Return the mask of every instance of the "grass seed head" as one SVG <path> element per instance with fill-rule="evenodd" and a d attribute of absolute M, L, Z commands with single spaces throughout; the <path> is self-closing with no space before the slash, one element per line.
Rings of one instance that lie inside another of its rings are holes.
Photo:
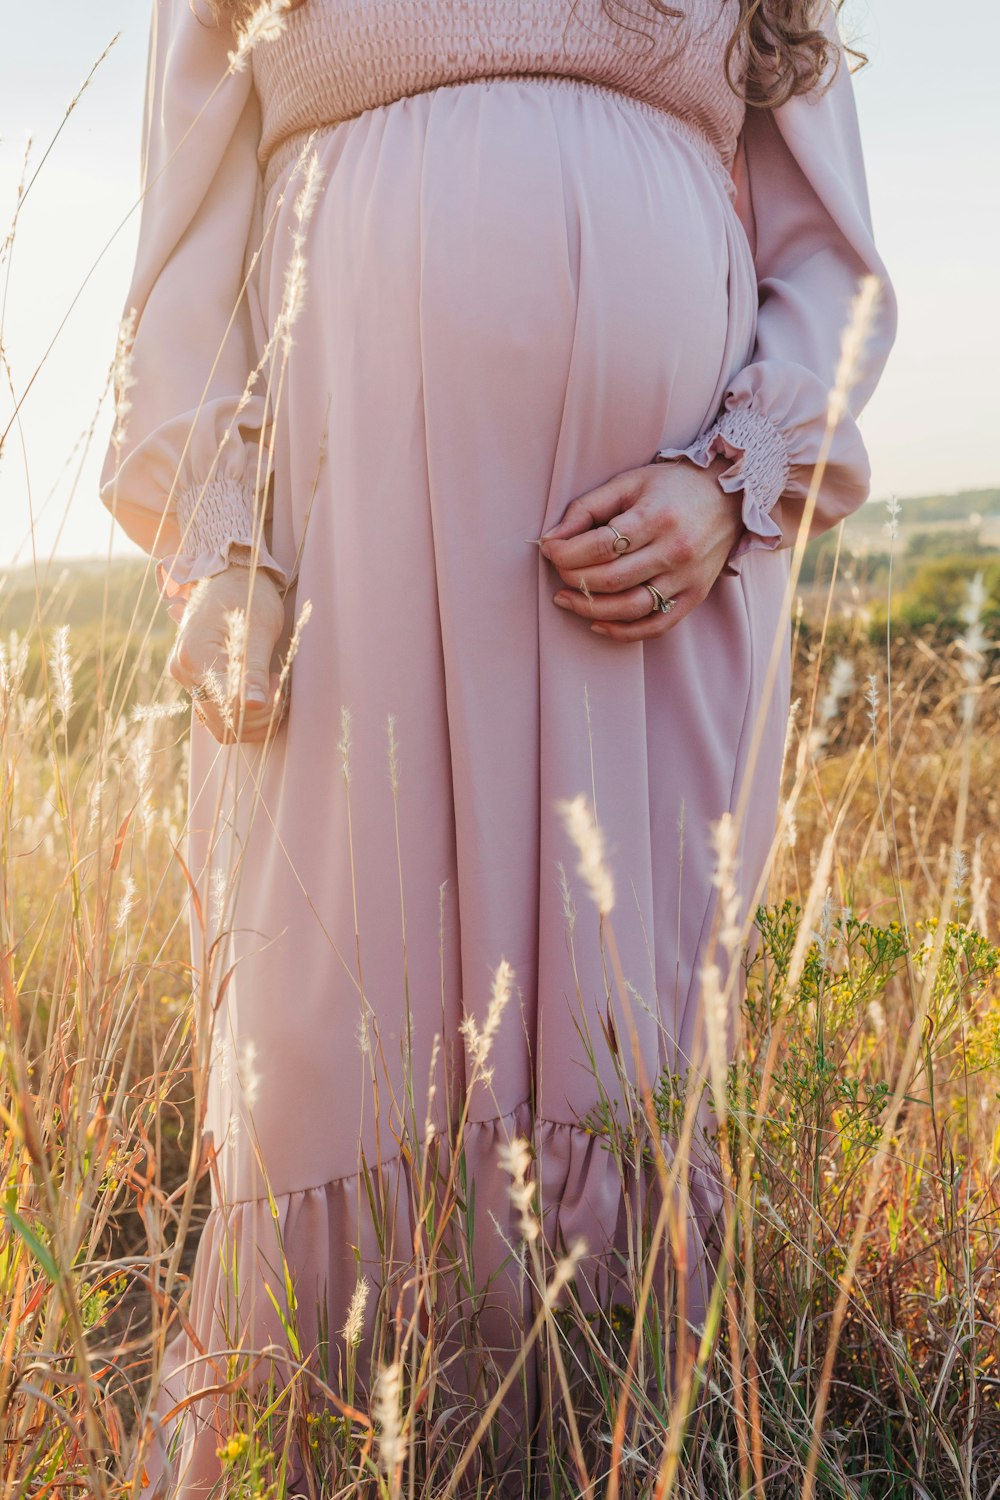
<path fill-rule="evenodd" d="M 228 53 L 229 70 L 235 73 L 243 70 L 254 46 L 260 43 L 276 40 L 285 30 L 284 14 L 289 8 L 291 0 L 262 0 L 261 4 L 240 24 L 236 33 L 237 47 Z"/>
<path fill-rule="evenodd" d="M 53 640 L 53 668 L 55 680 L 55 704 L 64 724 L 68 723 L 74 704 L 74 689 L 72 668 L 69 655 L 69 625 L 63 624 L 56 628 Z"/>
<path fill-rule="evenodd" d="M 585 796 L 579 793 L 574 799 L 557 801 L 557 809 L 562 814 L 566 828 L 579 853 L 578 870 L 585 880 L 600 914 L 607 915 L 614 907 L 614 886 L 606 861 L 603 836 Z"/>
<path fill-rule="evenodd" d="M 362 1337 L 364 1313 L 370 1290 L 370 1285 L 366 1277 L 362 1276 L 357 1283 L 352 1294 L 346 1318 L 340 1331 L 342 1337 L 349 1348 L 356 1347 Z"/>
<path fill-rule="evenodd" d="M 377 1431 L 378 1454 L 380 1465 L 387 1474 L 391 1474 L 405 1454 L 400 1408 L 401 1392 L 401 1367 L 397 1360 L 379 1370 L 376 1380 L 373 1403 L 373 1413 Z"/>

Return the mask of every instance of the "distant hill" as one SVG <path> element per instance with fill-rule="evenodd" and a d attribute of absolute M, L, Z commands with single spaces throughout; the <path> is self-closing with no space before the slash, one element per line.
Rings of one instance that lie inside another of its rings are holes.
<path fill-rule="evenodd" d="M 901 498 L 895 546 L 897 556 L 923 554 L 974 554 L 996 549 L 1000 544 L 1000 487 L 932 495 Z M 844 534 L 845 547 L 854 554 L 871 556 L 889 552 L 890 540 L 887 529 L 888 501 L 882 497 L 868 502 L 846 519 Z M 829 532 L 810 543 L 810 552 L 832 546 L 837 533 Z"/>
<path fill-rule="evenodd" d="M 967 521 L 971 516 L 1000 517 L 1000 488 L 993 488 L 906 498 L 900 498 L 901 512 L 900 518 L 904 525 L 912 527 L 920 523 L 952 522 Z M 870 525 L 878 511 L 880 524 L 885 518 L 887 501 L 884 497 L 877 500 L 870 500 L 848 520 L 848 524 Z"/>
<path fill-rule="evenodd" d="M 48 580 L 42 591 L 42 624 L 55 620 L 74 626 L 94 625 L 106 608 L 106 627 L 126 632 L 139 625 L 143 634 L 151 623 L 154 636 L 172 637 L 175 626 L 157 600 L 152 564 L 142 556 L 114 561 L 107 577 L 107 560 L 100 557 L 56 558 L 38 569 Z M 1000 546 L 1000 487 L 900 498 L 898 551 L 913 558 L 946 554 L 989 552 Z M 35 569 L 30 565 L 0 570 L 0 632 L 15 629 L 23 633 L 36 626 Z M 888 548 L 886 498 L 870 500 L 847 519 L 846 528 L 848 549 L 875 562 Z M 833 533 L 813 540 L 808 550 L 801 580 L 807 585 L 813 578 L 821 556 L 832 546 Z"/>
<path fill-rule="evenodd" d="M 91 627 L 104 617 L 106 630 L 145 633 L 151 623 L 153 634 L 172 633 L 175 627 L 164 609 L 156 611 L 156 588 L 152 565 L 144 557 L 115 560 L 109 568 L 105 558 L 56 558 L 37 567 L 39 582 L 36 598 L 36 570 L 31 564 L 13 569 L 0 569 L 0 632 L 15 630 L 22 635 L 31 634 L 40 624 L 47 631 L 53 623 L 66 624 L 73 628 Z"/>
<path fill-rule="evenodd" d="M 839 566 L 841 581 L 850 587 L 855 606 L 883 608 L 890 580 L 890 558 L 893 562 L 892 585 L 893 613 L 920 630 L 935 623 L 947 630 L 961 629 L 961 610 L 970 578 L 982 569 L 990 595 L 989 613 L 992 620 L 1000 605 L 1000 488 L 901 498 L 894 541 L 889 535 L 887 499 L 869 501 L 846 520 Z M 806 601 L 824 600 L 837 551 L 836 529 L 813 539 L 806 550 L 799 581 Z"/>

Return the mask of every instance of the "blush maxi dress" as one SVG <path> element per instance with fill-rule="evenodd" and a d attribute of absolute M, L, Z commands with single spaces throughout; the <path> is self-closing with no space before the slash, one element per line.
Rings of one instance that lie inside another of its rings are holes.
<path fill-rule="evenodd" d="M 546 1242 L 555 1254 L 583 1238 L 575 1285 L 601 1297 L 628 1229 L 619 1166 L 585 1120 L 601 1099 L 622 1104 L 622 1075 L 680 1073 L 706 1056 L 701 969 L 716 910 L 714 825 L 749 790 L 738 830 L 737 895 L 747 911 L 773 836 L 789 696 L 787 649 L 766 692 L 793 537 L 823 438 L 844 328 L 862 275 L 877 275 L 881 289 L 818 493 L 813 531 L 829 528 L 868 498 L 870 469 L 857 418 L 876 386 L 896 334 L 895 294 L 874 240 L 852 82 L 831 6 L 820 21 L 842 55 L 830 86 L 768 110 L 746 105 L 726 83 L 723 51 L 739 17 L 738 0 L 680 0 L 676 19 L 650 12 L 637 35 L 583 0 L 314 0 L 274 20 L 243 53 L 201 0 L 154 0 L 144 124 L 141 221 L 116 384 L 121 430 L 108 444 L 100 498 L 129 536 L 157 561 L 158 588 L 174 620 L 197 582 L 255 551 L 285 592 L 276 670 L 300 621 L 287 718 L 268 744 L 221 745 L 192 717 L 187 857 L 200 899 L 189 906 L 200 1054 L 209 1067 L 205 1131 L 214 1153 L 212 1208 L 193 1265 L 188 1323 L 168 1342 L 144 1477 L 192 1500 L 218 1482 L 225 1414 L 197 1392 L 224 1377 L 227 1346 L 283 1347 L 287 1262 L 307 1350 L 323 1303 L 334 1346 L 360 1275 L 369 1279 L 366 1331 L 385 1267 L 375 1219 L 387 1219 L 397 1258 L 412 1254 L 412 1152 L 401 1147 L 408 1075 L 417 1137 L 446 1131 L 462 1104 L 477 1284 L 492 1282 L 498 1313 L 481 1326 L 502 1347 L 504 1308 L 524 1330 L 531 1313 L 510 1252 L 520 1234 L 502 1147 L 515 1134 L 531 1141 Z M 534 543 L 576 497 L 659 453 L 707 467 L 716 452 L 732 460 L 719 479 L 742 516 L 742 533 L 708 598 L 660 639 L 625 644 L 599 637 L 551 603 L 559 580 Z M 712 1158 L 696 1155 L 687 1188 L 686 1318 L 699 1328 L 711 1286 L 723 1193 Z M 628 1017 L 560 803 L 583 794 L 603 829 Z M 467 1016 L 483 1031 L 502 960 L 514 975 L 489 1050 L 490 1081 L 473 1081 Z M 601 1036 L 607 1016 L 637 1039 L 615 1058 Z M 714 1016 L 732 1056 L 734 1018 Z"/>

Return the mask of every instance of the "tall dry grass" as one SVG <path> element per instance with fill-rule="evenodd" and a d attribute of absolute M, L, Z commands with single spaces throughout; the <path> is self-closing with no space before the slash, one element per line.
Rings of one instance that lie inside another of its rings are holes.
<path fill-rule="evenodd" d="M 998 861 L 995 781 L 997 684 L 974 590 L 961 639 L 891 638 L 876 644 L 847 612 L 834 575 L 822 611 L 795 619 L 794 682 L 779 824 L 760 904 L 741 921 L 732 896 L 733 824 L 718 828 L 720 919 L 705 958 L 705 1004 L 731 1004 L 720 977 L 760 935 L 746 968 L 736 1060 L 710 1055 L 701 1081 L 668 1076 L 630 1087 L 624 1120 L 598 1108 L 590 1121 L 628 1181 L 640 1164 L 659 1177 L 665 1213 L 636 1225 L 629 1301 L 587 1316 L 574 1298 L 575 1246 L 560 1259 L 544 1243 L 530 1142 L 512 1137 L 503 1157 L 519 1222 L 518 1256 L 536 1295 L 522 1357 L 543 1356 L 548 1423 L 531 1457 L 555 1496 L 976 1497 L 1000 1495 L 1000 1410 L 997 1179 L 1000 1017 L 992 892 Z M 122 1495 L 168 1336 L 184 1316 L 193 1249 L 207 1212 L 210 1169 L 197 1128 L 205 1089 L 197 1027 L 185 913 L 184 762 L 189 706 L 163 671 L 168 639 L 145 582 L 116 621 L 117 575 L 108 567 L 97 612 L 70 626 L 82 586 L 80 574 L 37 585 L 15 629 L 13 580 L 0 596 L 0 978 L 2 982 L 0 1300 L 1 1496 Z M 430 1139 L 425 1080 L 411 1079 L 405 1118 L 419 1240 L 410 1266 L 393 1266 L 387 1293 L 362 1282 L 344 1328 L 327 1330 L 318 1368 L 298 1339 L 292 1265 L 275 1268 L 291 1360 L 253 1390 L 241 1384 L 260 1351 L 234 1348 L 226 1366 L 220 1494 L 260 1499 L 285 1493 L 294 1448 L 310 1456 L 305 1494 L 447 1496 L 475 1478 L 488 1494 L 498 1392 L 470 1409 L 451 1386 L 455 1335 L 439 1287 L 469 1281 L 470 1187 L 457 1141 Z M 710 1090 L 727 1184 L 721 1270 L 701 1337 L 664 1326 L 673 1312 L 651 1283 L 657 1243 L 684 1243 L 673 1189 L 685 1170 L 701 1088 Z M 595 902 L 574 920 L 599 923 L 617 993 L 628 992 L 616 958 L 613 888 L 585 802 L 567 805 Z M 831 431 L 865 331 L 862 296 L 831 405 Z M 489 1088 L 490 1031 L 466 1030 L 474 1088 Z M 361 1366 L 360 1323 L 377 1296 L 371 1396 Z M 492 1015 L 509 1002 L 512 977 L 499 968 Z M 805 533 L 793 556 L 787 605 L 793 612 Z"/>

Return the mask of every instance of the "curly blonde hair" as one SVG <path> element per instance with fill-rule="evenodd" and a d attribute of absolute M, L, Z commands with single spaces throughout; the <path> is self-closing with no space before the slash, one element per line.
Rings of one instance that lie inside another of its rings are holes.
<path fill-rule="evenodd" d="M 740 18 L 726 46 L 724 61 L 726 78 L 730 88 L 750 106 L 775 108 L 794 95 L 810 91 L 818 85 L 830 61 L 833 49 L 829 38 L 816 23 L 822 0 L 740 0 Z M 639 9 L 621 0 L 600 0 L 606 15 L 623 25 L 623 15 L 639 19 L 651 9 L 663 17 L 683 18 L 686 12 L 661 0 L 639 0 Z M 217 20 L 239 28 L 260 8 L 261 0 L 208 0 Z M 742 37 L 746 37 L 746 78 L 735 81 L 730 70 Z M 866 65 L 869 57 L 845 43 L 845 51 L 859 60 L 858 66 Z M 287 0 L 285 11 L 296 11 L 309 0 Z M 838 16 L 845 0 L 832 0 L 835 12 Z M 628 24 L 629 31 L 642 29 Z"/>

